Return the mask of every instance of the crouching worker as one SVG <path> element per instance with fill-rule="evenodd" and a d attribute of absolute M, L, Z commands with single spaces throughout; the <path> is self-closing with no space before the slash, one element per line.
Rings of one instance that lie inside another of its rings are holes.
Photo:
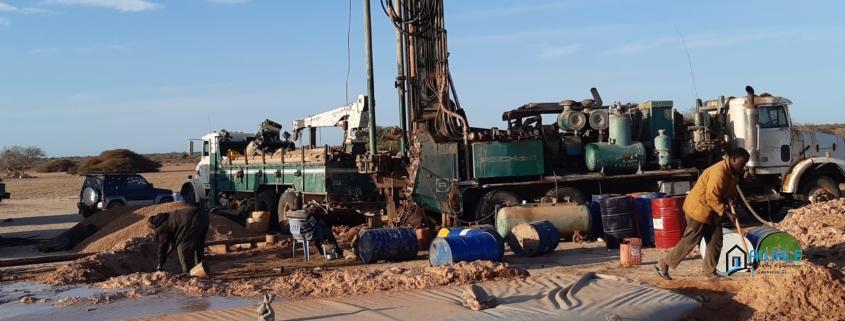
<path fill-rule="evenodd" d="M 304 236 L 311 234 L 310 240 L 317 247 L 321 255 L 325 256 L 327 254 L 322 245 L 327 244 L 332 246 L 334 252 L 341 256 L 342 252 L 333 233 L 331 226 L 327 221 L 325 210 L 318 206 L 314 205 L 309 205 L 304 210 L 288 212 L 288 218 L 304 221 L 301 225 L 299 233 Z"/>
<path fill-rule="evenodd" d="M 183 273 L 189 273 L 192 268 L 203 261 L 205 242 L 209 224 L 209 217 L 207 212 L 197 208 L 192 207 L 179 209 L 169 213 L 160 213 L 150 217 L 147 224 L 154 232 L 155 237 L 159 243 L 157 267 L 156 271 L 162 271 L 167 258 L 172 251 L 176 250 Z"/>

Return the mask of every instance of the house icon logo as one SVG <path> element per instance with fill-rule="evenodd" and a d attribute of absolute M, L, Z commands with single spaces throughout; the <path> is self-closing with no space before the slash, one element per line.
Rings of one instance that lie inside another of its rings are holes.
<path fill-rule="evenodd" d="M 739 245 L 734 245 L 731 249 L 726 252 L 724 260 L 725 264 L 725 270 L 727 275 L 729 276 L 735 273 L 745 271 L 752 271 L 751 267 L 749 266 L 748 253 L 742 249 Z"/>

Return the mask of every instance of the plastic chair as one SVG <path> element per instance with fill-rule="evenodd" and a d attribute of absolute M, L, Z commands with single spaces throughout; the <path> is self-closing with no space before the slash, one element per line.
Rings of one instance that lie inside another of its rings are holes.
<path fill-rule="evenodd" d="M 296 258 L 295 257 L 296 244 L 299 243 L 303 244 L 303 251 L 306 262 L 310 260 L 310 246 L 309 242 L 313 236 L 313 232 L 309 232 L 304 234 L 300 233 L 303 226 L 307 224 L 305 220 L 301 219 L 289 218 L 288 221 L 288 226 L 289 224 L 291 234 L 294 240 L 292 244 L 292 258 Z"/>

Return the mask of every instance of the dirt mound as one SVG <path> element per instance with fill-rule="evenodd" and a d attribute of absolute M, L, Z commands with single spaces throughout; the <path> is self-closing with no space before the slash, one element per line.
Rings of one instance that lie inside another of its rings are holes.
<path fill-rule="evenodd" d="M 503 263 L 479 262 L 461 263 L 449 266 L 404 268 L 396 267 L 385 270 L 372 269 L 312 270 L 299 270 L 285 276 L 254 278 L 229 281 L 223 281 L 212 279 L 195 279 L 161 272 L 149 273 L 138 273 L 112 278 L 96 285 L 108 289 L 131 289 L 151 294 L 166 288 L 178 288 L 190 294 L 255 297 L 267 292 L 271 292 L 282 298 L 308 298 L 345 296 L 387 291 L 431 288 L 449 285 L 455 285 L 528 276 L 527 272 Z"/>
<path fill-rule="evenodd" d="M 170 212 L 182 208 L 190 207 L 189 204 L 182 202 L 173 202 L 163 204 L 150 206 L 137 209 L 130 213 L 124 213 L 121 215 L 115 215 L 118 213 L 109 213 L 108 216 L 111 216 L 111 222 L 106 224 L 94 234 L 75 246 L 73 250 L 79 252 L 92 253 L 108 251 L 125 242 L 133 238 L 148 236 L 152 231 L 148 228 L 144 219 L 149 216 L 164 212 Z M 106 222 L 108 218 L 103 217 L 102 220 Z M 103 213 L 99 213 L 91 217 L 94 217 Z"/>
<path fill-rule="evenodd" d="M 839 271 L 804 261 L 799 268 L 789 270 L 787 275 L 777 274 L 759 276 L 752 279 L 750 283 L 737 294 L 736 300 L 757 310 L 750 320 L 802 320 L 813 321 L 842 320 L 841 312 L 845 310 L 845 281 Z"/>
<path fill-rule="evenodd" d="M 162 165 L 158 162 L 154 161 L 127 149 L 116 149 L 102 152 L 99 156 L 88 158 L 81 162 L 78 167 L 76 173 L 82 175 L 96 173 L 107 173 L 120 172 L 124 173 L 139 172 L 157 172 Z"/>
<path fill-rule="evenodd" d="M 779 227 L 794 236 L 801 244 L 804 251 L 804 256 L 816 263 L 832 267 L 845 265 L 845 198 L 814 204 L 792 210 L 788 216 L 780 223 Z"/>

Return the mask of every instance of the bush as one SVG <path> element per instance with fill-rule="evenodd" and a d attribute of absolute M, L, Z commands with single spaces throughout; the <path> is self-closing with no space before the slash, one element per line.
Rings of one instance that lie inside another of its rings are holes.
<path fill-rule="evenodd" d="M 123 149 L 113 150 L 105 151 L 98 156 L 87 159 L 81 162 L 78 167 L 76 173 L 80 175 L 108 173 L 127 173 L 158 172 L 161 164 L 129 150 Z"/>
<path fill-rule="evenodd" d="M 39 173 L 44 173 L 63 172 L 74 173 L 79 165 L 78 162 L 68 159 L 55 159 L 39 165 L 35 167 L 35 171 Z"/>

